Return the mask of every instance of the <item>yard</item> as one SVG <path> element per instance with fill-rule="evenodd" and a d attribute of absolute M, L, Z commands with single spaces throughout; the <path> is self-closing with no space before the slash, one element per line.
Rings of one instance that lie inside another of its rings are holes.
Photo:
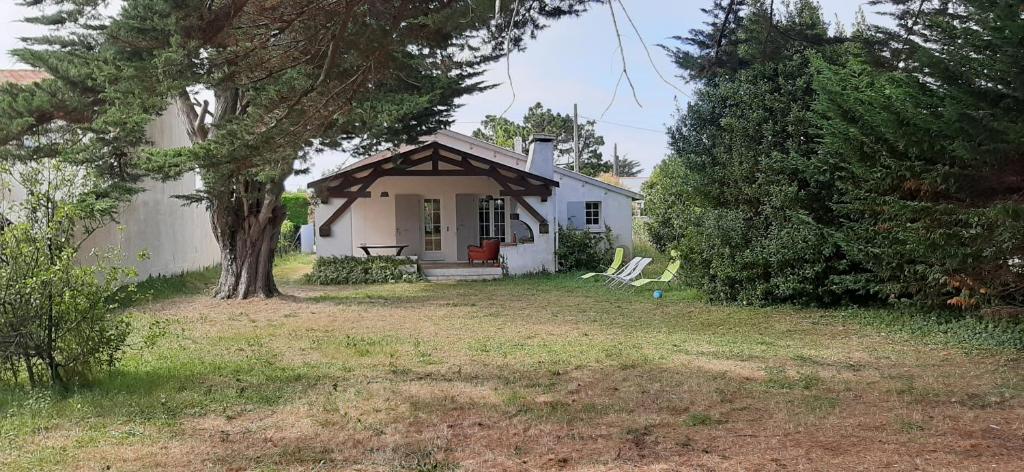
<path fill-rule="evenodd" d="M 167 469 L 290 470 L 725 470 L 836 469 L 1018 470 L 1024 462 L 1024 364 L 1019 357 L 1000 351 L 964 349 L 856 321 L 856 314 L 784 308 L 765 309 L 703 304 L 686 290 L 669 290 L 665 300 L 652 300 L 649 292 L 619 293 L 564 275 L 464 284 L 411 284 L 339 288 L 309 287 L 297 283 L 306 263 L 301 258 L 278 267 L 288 295 L 275 300 L 225 303 L 212 300 L 201 291 L 210 274 L 159 287 L 162 297 L 137 309 L 137 338 L 115 374 L 69 394 L 0 390 L 0 470 L 140 470 Z"/>

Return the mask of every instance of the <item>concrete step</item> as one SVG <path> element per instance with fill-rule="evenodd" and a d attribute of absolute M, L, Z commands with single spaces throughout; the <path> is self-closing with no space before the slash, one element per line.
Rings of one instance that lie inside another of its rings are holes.
<path fill-rule="evenodd" d="M 480 281 L 501 279 L 503 275 L 499 274 L 497 275 L 476 275 L 472 276 L 462 275 L 438 276 L 425 276 L 425 279 L 430 282 L 449 282 L 472 281 Z"/>
<path fill-rule="evenodd" d="M 470 267 L 448 268 L 440 268 L 422 267 L 421 269 L 424 276 L 471 276 L 502 275 L 502 271 L 500 267 Z"/>
<path fill-rule="evenodd" d="M 435 266 L 425 265 L 421 266 L 421 272 L 428 281 L 458 281 L 489 280 L 498 279 L 503 276 L 501 267 L 487 266 L 453 266 L 444 264 Z"/>

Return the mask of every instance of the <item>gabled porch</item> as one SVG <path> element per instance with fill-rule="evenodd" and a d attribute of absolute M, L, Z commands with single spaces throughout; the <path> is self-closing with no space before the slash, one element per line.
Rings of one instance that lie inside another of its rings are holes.
<path fill-rule="evenodd" d="M 483 240 L 496 239 L 501 243 L 499 260 L 512 274 L 554 269 L 554 236 L 551 226 L 557 219 L 552 197 L 557 181 L 505 163 L 437 142 L 428 143 L 396 154 L 367 159 L 343 171 L 310 184 L 320 201 L 316 214 L 318 255 L 362 255 L 361 247 L 391 245 L 404 246 L 403 255 L 416 256 L 422 264 L 437 263 L 454 264 L 469 261 L 467 247 L 481 245 Z M 501 277 L 499 265 L 484 271 L 478 266 L 466 273 L 474 277 Z M 452 265 L 433 267 L 435 277 L 453 277 L 452 271 L 467 268 Z"/>

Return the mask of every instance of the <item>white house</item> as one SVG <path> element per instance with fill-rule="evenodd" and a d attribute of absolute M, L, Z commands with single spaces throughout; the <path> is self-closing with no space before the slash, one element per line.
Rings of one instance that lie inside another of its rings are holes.
<path fill-rule="evenodd" d="M 393 254 L 401 247 L 403 255 L 417 257 L 426 274 L 456 275 L 461 270 L 487 276 L 501 275 L 501 266 L 467 269 L 468 247 L 487 239 L 499 239 L 502 264 L 511 275 L 555 270 L 558 226 L 603 233 L 609 227 L 618 245 L 632 249 L 632 202 L 641 195 L 554 165 L 554 137 L 536 134 L 530 142 L 528 156 L 461 134 L 445 130 L 422 139 L 419 144 L 372 156 L 309 184 L 321 202 L 315 210 L 316 254 L 323 256 L 362 255 L 375 252 Z"/>
<path fill-rule="evenodd" d="M 211 230 L 208 210 L 198 206 L 186 206 L 172 196 L 193 193 L 201 183 L 195 173 L 189 173 L 177 180 L 168 182 L 148 181 L 144 184 L 145 191 L 135 196 L 118 214 L 117 221 L 95 232 L 83 244 L 81 253 L 87 255 L 91 249 L 118 246 L 137 269 L 141 279 L 159 275 L 174 275 L 210 267 L 220 263 L 220 252 Z M 150 124 L 146 133 L 155 148 L 176 148 L 190 145 L 183 123 L 172 106 Z M 25 198 L 23 190 L 0 174 L 0 180 L 7 185 L 0 186 L 0 215 L 9 206 Z M 27 83 L 45 78 L 46 74 L 38 71 L 0 71 L 0 82 Z M 148 259 L 135 262 L 134 256 L 144 251 L 150 255 Z"/>

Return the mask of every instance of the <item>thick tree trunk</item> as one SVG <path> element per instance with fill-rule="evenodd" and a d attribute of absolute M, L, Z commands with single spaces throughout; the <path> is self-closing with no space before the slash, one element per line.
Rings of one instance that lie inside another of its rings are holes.
<path fill-rule="evenodd" d="M 273 275 L 274 261 L 282 224 L 286 218 L 286 211 L 281 201 L 284 183 L 280 183 L 263 193 L 263 202 L 241 202 L 243 197 L 213 201 L 211 207 L 211 221 L 221 252 L 222 271 L 215 296 L 220 299 L 270 298 L 280 294 Z M 254 206 L 259 211 L 251 211 Z"/>

